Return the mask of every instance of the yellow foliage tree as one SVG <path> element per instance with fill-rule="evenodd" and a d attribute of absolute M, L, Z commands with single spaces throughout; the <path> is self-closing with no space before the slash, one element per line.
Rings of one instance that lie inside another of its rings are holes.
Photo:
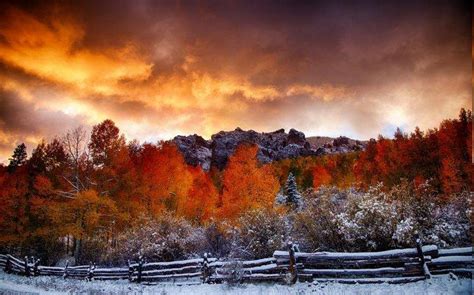
<path fill-rule="evenodd" d="M 97 237 L 106 235 L 110 232 L 117 217 L 117 209 L 113 200 L 105 196 L 99 196 L 95 190 L 87 190 L 78 193 L 73 199 L 67 201 L 59 202 L 54 206 L 51 206 L 49 213 L 50 220 L 55 228 L 59 229 L 61 236 L 71 235 L 75 237 L 76 241 L 76 246 L 75 253 L 76 259 L 80 256 L 82 240 L 85 238 Z"/>

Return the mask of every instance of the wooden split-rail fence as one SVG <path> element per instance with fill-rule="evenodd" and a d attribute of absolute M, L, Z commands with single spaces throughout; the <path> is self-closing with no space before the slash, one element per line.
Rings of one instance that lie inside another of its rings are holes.
<path fill-rule="evenodd" d="M 8 273 L 30 276 L 53 276 L 91 280 L 114 280 L 127 279 L 132 282 L 143 283 L 170 282 L 187 284 L 233 282 L 237 283 L 252 282 L 274 282 L 291 284 L 297 281 L 316 281 L 321 282 L 334 281 L 342 283 L 405 283 L 428 279 L 433 275 L 444 274 L 450 274 L 472 278 L 472 263 L 473 247 L 446 249 L 439 249 L 434 245 L 423 246 L 418 241 L 417 248 L 400 249 L 377 252 L 360 252 L 356 253 L 334 252 L 323 252 L 307 253 L 297 252 L 295 246 L 290 244 L 288 251 L 275 251 L 273 257 L 247 261 L 222 261 L 205 255 L 201 258 L 168 262 L 147 262 L 142 258 L 134 262 L 129 262 L 127 267 L 99 267 L 94 264 L 79 266 L 54 267 L 41 265 L 38 259 L 31 258 L 20 259 L 10 255 L 0 255 L 0 266 Z"/>

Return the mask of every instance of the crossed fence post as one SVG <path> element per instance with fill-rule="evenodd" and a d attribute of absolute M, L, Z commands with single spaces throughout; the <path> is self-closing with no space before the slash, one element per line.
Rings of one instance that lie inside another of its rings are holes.
<path fill-rule="evenodd" d="M 68 261 L 67 259 L 66 264 L 64 269 L 63 278 L 67 278 L 68 277 L 68 273 L 69 259 Z"/>
<path fill-rule="evenodd" d="M 90 262 L 89 268 L 88 271 L 87 279 L 90 281 L 92 281 L 94 276 L 94 272 L 96 267 L 95 263 Z"/>
<path fill-rule="evenodd" d="M 33 264 L 33 276 L 38 276 L 39 274 L 39 269 L 38 269 L 40 261 L 40 258 L 36 259 L 35 258 L 34 256 L 31 257 Z"/>
<path fill-rule="evenodd" d="M 291 284 L 295 284 L 297 281 L 297 276 L 298 278 L 296 265 L 295 250 L 296 248 L 294 244 L 290 241 L 289 243 L 288 241 L 289 260 L 289 283 Z"/>
<path fill-rule="evenodd" d="M 25 255 L 24 260 L 25 276 L 29 277 L 30 275 L 30 270 L 28 264 L 28 257 L 26 256 Z"/>
<path fill-rule="evenodd" d="M 140 254 L 138 263 L 138 267 L 137 272 L 138 270 L 137 278 L 137 282 L 140 283 L 141 283 L 142 279 L 142 273 L 144 261 L 143 256 L 142 257 Z"/>
<path fill-rule="evenodd" d="M 7 255 L 7 259 L 4 271 L 6 272 L 4 273 L 10 273 L 11 271 L 12 266 L 11 265 L 11 260 L 10 255 Z"/>
<path fill-rule="evenodd" d="M 426 262 L 425 259 L 422 247 L 423 247 L 421 239 L 418 233 L 415 234 L 416 247 L 419 259 L 420 259 L 420 264 L 422 272 L 424 275 L 426 279 L 427 279 L 431 278 L 431 274 L 428 267 Z"/>
<path fill-rule="evenodd" d="M 210 283 L 210 280 L 211 270 L 209 266 L 208 255 L 208 253 L 204 253 L 203 258 L 203 263 L 201 271 L 202 271 L 202 282 L 205 283 Z"/>
<path fill-rule="evenodd" d="M 127 262 L 128 268 L 128 276 L 129 282 L 132 282 L 133 280 L 133 275 L 134 269 L 130 260 L 130 258 Z"/>

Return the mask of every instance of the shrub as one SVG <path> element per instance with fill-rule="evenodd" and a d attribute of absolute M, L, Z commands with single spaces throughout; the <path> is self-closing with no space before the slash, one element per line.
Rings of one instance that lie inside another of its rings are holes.
<path fill-rule="evenodd" d="M 235 227 L 231 229 L 232 243 L 231 252 L 231 256 L 245 258 L 262 258 L 272 256 L 274 251 L 283 248 L 285 244 L 287 234 L 287 228 L 285 219 L 272 209 L 255 209 L 243 214 L 239 219 L 239 227 Z"/>
<path fill-rule="evenodd" d="M 343 236 L 347 245 L 354 250 L 380 250 L 389 248 L 396 225 L 396 213 L 393 206 L 388 202 L 386 194 L 381 191 L 382 186 L 378 185 L 370 188 L 366 193 L 355 193 L 353 192 L 348 195 L 346 211 L 338 214 L 337 217 L 339 229 L 339 233 Z"/>
<path fill-rule="evenodd" d="M 427 232 L 426 237 L 429 242 L 437 244 L 442 247 L 457 246 L 471 246 L 471 228 L 470 217 L 472 213 L 471 208 L 471 199 L 468 192 L 464 192 L 452 195 L 448 204 L 439 207 L 434 213 L 434 225 L 431 231 Z"/>
<path fill-rule="evenodd" d="M 203 253 L 206 249 L 206 243 L 203 229 L 198 227 L 193 227 L 190 223 L 183 219 L 174 217 L 169 214 L 164 214 L 156 219 L 142 218 L 137 225 L 119 236 L 117 243 L 117 247 L 110 252 L 109 259 L 115 263 L 123 264 L 129 259 L 136 259 L 141 255 L 147 259 L 153 261 L 169 261 L 183 259 L 199 255 Z"/>
<path fill-rule="evenodd" d="M 212 220 L 210 224 L 205 227 L 204 232 L 206 243 L 207 252 L 216 257 L 224 257 L 228 255 L 230 251 L 231 246 L 231 242 L 228 236 L 219 224 L 213 220 Z"/>
<path fill-rule="evenodd" d="M 346 196 L 346 191 L 341 191 L 333 187 L 321 187 L 316 191 L 305 194 L 305 201 L 307 205 L 304 210 L 296 214 L 293 219 L 292 237 L 297 240 L 301 248 L 308 252 L 320 250 L 343 250 L 342 236 L 338 233 L 338 226 L 336 217 L 340 210 L 340 206 Z"/>

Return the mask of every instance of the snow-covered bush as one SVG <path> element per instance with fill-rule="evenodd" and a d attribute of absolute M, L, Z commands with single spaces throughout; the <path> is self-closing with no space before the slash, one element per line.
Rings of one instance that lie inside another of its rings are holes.
<path fill-rule="evenodd" d="M 214 257 L 224 257 L 228 255 L 230 251 L 231 247 L 231 242 L 229 238 L 224 229 L 225 226 L 213 220 L 204 228 L 204 234 L 206 241 L 207 248 L 206 252 L 211 254 Z"/>
<path fill-rule="evenodd" d="M 201 254 L 206 250 L 206 241 L 203 228 L 193 227 L 190 223 L 183 219 L 175 217 L 169 214 L 165 214 L 156 219 L 144 218 L 140 221 L 138 226 L 133 227 L 124 233 L 118 238 L 117 247 L 109 253 L 109 260 L 120 263 L 126 262 L 129 259 L 136 259 L 141 255 L 147 259 L 153 261 L 169 261 L 187 258 Z"/>
<path fill-rule="evenodd" d="M 434 217 L 434 212 L 439 203 L 435 202 L 440 198 L 436 194 L 435 190 L 428 180 L 427 181 L 415 187 L 413 183 L 404 180 L 398 185 L 393 187 L 388 193 L 388 198 L 396 207 L 398 219 L 403 220 L 411 219 L 415 231 L 422 233 L 433 226 L 435 220 Z"/>
<path fill-rule="evenodd" d="M 345 212 L 339 213 L 336 218 L 339 228 L 339 232 L 343 237 L 347 245 L 353 250 L 378 250 L 387 249 L 392 241 L 392 237 L 396 227 L 396 212 L 388 200 L 386 195 L 382 190 L 382 186 L 378 185 L 370 188 L 366 193 L 361 193 L 351 192 L 348 196 L 346 208 Z"/>
<path fill-rule="evenodd" d="M 437 244 L 442 247 L 446 247 L 454 245 L 459 246 L 471 246 L 471 222 L 470 217 L 472 213 L 471 208 L 471 199 L 468 192 L 462 192 L 462 193 L 450 196 L 450 202 L 440 207 L 434 212 L 434 225 L 431 231 L 427 233 L 426 238 L 429 242 Z"/>
<path fill-rule="evenodd" d="M 145 218 L 136 222 L 129 230 L 121 234 L 110 244 L 99 244 L 92 240 L 83 241 L 83 259 L 106 263 L 123 264 L 129 259 L 135 259 L 141 254 L 149 260 L 160 261 L 183 259 L 207 252 L 216 257 L 236 257 L 244 259 L 252 259 L 270 257 L 275 250 L 286 249 L 286 242 L 290 240 L 298 243 L 302 251 L 370 251 L 396 248 L 413 247 L 415 234 L 420 234 L 424 244 L 434 243 L 442 247 L 469 246 L 471 241 L 470 228 L 470 196 L 467 192 L 447 197 L 442 201 L 428 182 L 416 187 L 413 183 L 403 182 L 389 190 L 384 190 L 381 184 L 364 191 L 352 188 L 343 190 L 338 188 L 321 186 L 315 191 L 308 191 L 302 194 L 305 206 L 300 210 L 286 210 L 282 207 L 256 209 L 246 212 L 234 223 L 213 219 L 206 227 L 195 227 L 185 220 L 174 217 L 170 214 L 163 215 L 157 219 Z"/>
<path fill-rule="evenodd" d="M 261 258 L 270 257 L 275 250 L 283 249 L 286 240 L 287 232 L 286 220 L 277 212 L 271 209 L 263 208 L 254 210 L 244 213 L 239 219 L 239 226 L 231 229 L 230 234 L 232 237 L 231 252 L 231 256 L 243 258 Z"/>
<path fill-rule="evenodd" d="M 409 218 L 399 220 L 396 226 L 395 231 L 392 236 L 393 243 L 395 246 L 404 247 L 408 247 L 413 246 L 414 239 L 416 232 L 417 234 L 416 225 L 414 221 L 411 217 L 407 217 Z"/>
<path fill-rule="evenodd" d="M 319 250 L 343 250 L 343 245 L 342 238 L 338 231 L 338 226 L 336 217 L 340 210 L 341 204 L 346 196 L 346 192 L 333 187 L 326 187 L 322 186 L 316 191 L 305 194 L 305 199 L 306 207 L 300 212 L 296 214 L 293 219 L 293 225 L 291 235 L 299 244 L 302 249 L 309 252 Z"/>
<path fill-rule="evenodd" d="M 445 199 L 439 197 L 429 180 L 416 187 L 412 184 L 402 180 L 401 184 L 392 188 L 389 193 L 389 198 L 396 208 L 398 221 L 396 231 L 393 236 L 393 245 L 396 247 L 406 247 L 413 246 L 415 233 L 419 233 L 425 243 L 432 243 L 444 247 L 470 245 L 470 200 L 468 192 L 452 195 Z"/>
<path fill-rule="evenodd" d="M 354 189 L 345 190 L 327 187 L 322 187 L 311 193 L 304 195 L 306 207 L 300 212 L 291 217 L 292 223 L 291 235 L 298 240 L 302 248 L 306 251 L 326 250 L 331 251 L 369 251 L 414 246 L 415 235 L 419 234 L 425 244 L 433 243 L 443 247 L 449 247 L 470 245 L 470 198 L 467 192 L 451 196 L 443 200 L 428 181 L 418 186 L 403 180 L 400 184 L 387 191 L 383 190 L 382 184 L 374 186 L 365 191 L 358 191 Z"/>
<path fill-rule="evenodd" d="M 283 187 L 277 194 L 275 198 L 275 205 L 279 206 L 280 205 L 284 205 L 286 204 L 286 200 L 287 198 L 284 192 Z"/>

